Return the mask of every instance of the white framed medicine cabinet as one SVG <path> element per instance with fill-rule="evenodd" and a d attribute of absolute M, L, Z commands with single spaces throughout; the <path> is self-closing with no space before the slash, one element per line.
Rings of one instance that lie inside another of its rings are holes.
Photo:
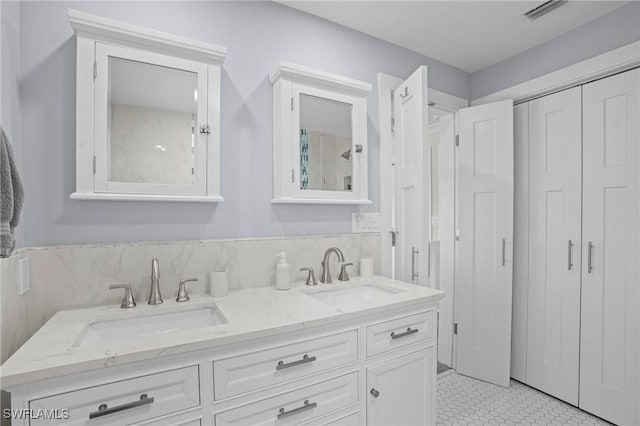
<path fill-rule="evenodd" d="M 70 9 L 68 15 L 77 40 L 76 111 L 76 191 L 69 196 L 73 199 L 90 200 L 186 201 L 193 202 L 218 202 L 223 200 L 220 190 L 220 82 L 221 65 L 226 56 L 226 48 L 157 31 Z"/>
<path fill-rule="evenodd" d="M 369 204 L 367 165 L 368 150 L 367 137 L 367 97 L 373 87 L 368 83 L 286 62 L 280 62 L 268 76 L 273 88 L 273 203 L 328 204 Z"/>

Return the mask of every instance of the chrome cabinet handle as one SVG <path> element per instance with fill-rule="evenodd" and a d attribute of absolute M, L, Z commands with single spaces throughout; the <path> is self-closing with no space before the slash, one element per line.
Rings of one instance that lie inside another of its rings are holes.
<path fill-rule="evenodd" d="M 108 408 L 107 404 L 100 404 L 98 411 L 93 412 L 89 414 L 89 419 L 92 419 L 108 415 L 153 403 L 154 401 L 154 397 L 150 397 L 146 394 L 142 394 L 139 400 L 110 408 Z"/>
<path fill-rule="evenodd" d="M 573 263 L 572 262 L 572 254 L 573 244 L 572 240 L 568 240 L 568 270 L 572 270 Z"/>
<path fill-rule="evenodd" d="M 378 398 L 380 394 L 379 391 L 374 388 L 373 387 L 370 391 L 370 394 L 376 398 Z"/>
<path fill-rule="evenodd" d="M 409 326 L 406 331 L 398 334 L 394 333 L 396 332 L 391 332 L 390 335 L 392 339 L 396 339 L 410 335 L 414 334 L 419 332 L 419 329 L 411 329 Z"/>
<path fill-rule="evenodd" d="M 587 263 L 587 269 L 589 274 L 591 273 L 593 268 L 592 261 L 592 253 L 594 245 L 593 244 L 590 240 L 588 243 L 588 249 L 587 258 L 588 256 Z"/>
<path fill-rule="evenodd" d="M 279 361 L 276 367 L 276 370 L 281 370 L 292 367 L 309 363 L 316 361 L 316 356 L 309 357 L 309 356 L 305 354 L 302 359 L 295 361 L 287 363 L 284 363 L 284 361 Z"/>
<path fill-rule="evenodd" d="M 414 247 L 412 247 L 411 264 L 411 280 L 413 281 L 417 278 L 419 274 L 417 270 L 416 269 L 416 258 L 419 253 L 419 250 Z"/>
<path fill-rule="evenodd" d="M 504 237 L 502 240 L 502 266 L 505 266 L 506 262 L 506 240 Z"/>
<path fill-rule="evenodd" d="M 303 406 L 287 411 L 283 408 L 280 408 L 277 418 L 279 419 L 304 411 L 312 409 L 316 407 L 317 407 L 317 403 L 309 403 L 309 400 L 305 400 Z"/>

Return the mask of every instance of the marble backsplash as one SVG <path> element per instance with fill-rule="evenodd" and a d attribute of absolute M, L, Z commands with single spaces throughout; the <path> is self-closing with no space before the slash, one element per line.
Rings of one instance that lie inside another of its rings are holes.
<path fill-rule="evenodd" d="M 109 285 L 116 283 L 132 283 L 137 303 L 146 303 L 150 286 L 151 258 L 158 257 L 160 265 L 160 285 L 163 298 L 175 297 L 180 279 L 196 277 L 200 282 L 190 284 L 189 291 L 194 294 L 209 293 L 208 271 L 227 269 L 230 290 L 274 285 L 276 254 L 282 251 L 287 252 L 293 281 L 302 281 L 306 276 L 306 272 L 298 272 L 301 267 L 312 266 L 320 279 L 320 263 L 325 250 L 330 247 L 340 247 L 347 261 L 354 261 L 354 266 L 349 271 L 351 275 L 358 275 L 359 258 L 371 256 L 374 260 L 374 273 L 380 273 L 380 237 L 376 234 L 355 234 L 353 235 L 199 241 L 135 243 L 81 246 L 68 246 L 26 249 L 0 262 L 0 321 L 0 363 L 7 359 L 57 311 L 94 305 L 119 304 L 122 298 L 122 290 L 108 290 Z M 29 258 L 30 291 L 22 296 L 17 296 L 18 264 L 24 258 Z M 335 280 L 339 274 L 334 255 L 332 258 L 332 273 Z"/>

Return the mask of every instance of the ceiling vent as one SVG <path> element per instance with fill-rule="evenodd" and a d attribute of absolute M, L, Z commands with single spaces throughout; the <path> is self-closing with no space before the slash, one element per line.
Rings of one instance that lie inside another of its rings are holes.
<path fill-rule="evenodd" d="M 542 16 L 547 14 L 561 6 L 565 5 L 569 0 L 549 0 L 530 10 L 523 15 L 532 20 L 532 21 L 541 17 Z"/>

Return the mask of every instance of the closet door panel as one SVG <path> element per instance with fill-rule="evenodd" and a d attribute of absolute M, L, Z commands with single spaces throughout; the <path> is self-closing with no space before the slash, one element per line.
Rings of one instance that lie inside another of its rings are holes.
<path fill-rule="evenodd" d="M 527 347 L 528 277 L 529 191 L 529 145 L 529 102 L 514 106 L 514 226 L 513 301 L 511 349 L 511 377 L 522 382 L 527 383 L 526 367 Z"/>
<path fill-rule="evenodd" d="M 636 69 L 583 86 L 584 149 L 582 299 L 580 380 L 580 407 L 617 424 L 640 424 L 639 360 L 640 236 L 639 211 L 640 173 L 640 131 L 639 116 L 640 70 Z"/>
<path fill-rule="evenodd" d="M 581 168 L 581 88 L 577 87 L 531 101 L 529 108 L 529 211 L 529 268 L 527 370 L 527 383 L 571 404 L 578 405 L 580 306 Z"/>

